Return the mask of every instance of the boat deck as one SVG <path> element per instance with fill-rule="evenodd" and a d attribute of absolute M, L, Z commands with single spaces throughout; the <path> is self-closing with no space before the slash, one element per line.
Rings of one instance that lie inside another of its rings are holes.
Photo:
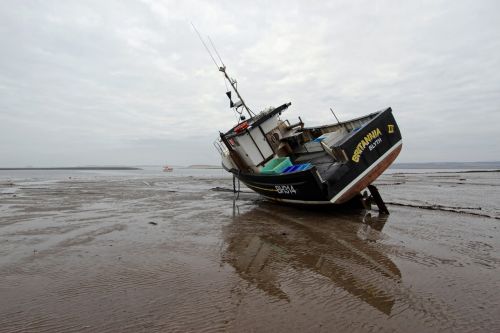
<path fill-rule="evenodd" d="M 325 152 L 321 151 L 317 152 L 301 154 L 298 156 L 292 159 L 294 164 L 305 163 L 310 163 L 315 166 L 318 172 L 323 179 L 331 179 L 332 175 L 336 173 L 342 165 L 341 163 L 333 161 L 332 157 Z"/>

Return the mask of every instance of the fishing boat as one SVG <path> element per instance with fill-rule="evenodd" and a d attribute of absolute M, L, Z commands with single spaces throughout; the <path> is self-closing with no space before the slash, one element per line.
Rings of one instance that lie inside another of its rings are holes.
<path fill-rule="evenodd" d="M 236 80 L 229 77 L 224 64 L 213 44 L 212 45 L 219 59 L 220 65 L 199 36 L 217 67 L 231 87 L 226 93 L 230 106 L 237 114 L 239 118 L 238 123 L 228 130 L 221 132 L 214 144 L 221 156 L 223 168 L 252 190 L 271 200 L 297 204 L 343 205 L 362 198 L 361 192 L 368 187 L 381 211 L 388 213 L 379 193 L 372 184 L 394 161 L 402 149 L 402 137 L 390 107 L 345 121 L 340 121 L 331 109 L 336 121 L 319 126 L 307 126 L 299 116 L 298 122 L 291 122 L 283 117 L 283 113 L 291 106 L 290 102 L 255 113 L 247 106 L 238 89 Z M 234 92 L 238 99 L 234 102 L 231 96 Z"/>
<path fill-rule="evenodd" d="M 172 172 L 173 170 L 173 168 L 167 165 L 166 164 L 163 168 L 163 172 Z"/>
<path fill-rule="evenodd" d="M 375 181 L 394 161 L 402 149 L 402 137 L 390 107 L 347 121 L 338 121 L 325 125 L 309 127 L 299 118 L 298 122 L 293 123 L 283 117 L 283 113 L 290 107 L 291 103 L 269 108 L 257 114 L 252 112 L 241 97 L 236 85 L 236 81 L 228 76 L 225 65 L 219 68 L 240 100 L 233 103 L 231 90 L 226 93 L 230 100 L 230 105 L 240 116 L 240 121 L 228 130 L 221 132 L 215 145 L 221 156 L 223 168 L 232 174 L 249 188 L 271 200 L 289 203 L 306 204 L 344 204 L 361 197 L 361 192 Z M 243 115 L 245 110 L 249 118 Z"/>

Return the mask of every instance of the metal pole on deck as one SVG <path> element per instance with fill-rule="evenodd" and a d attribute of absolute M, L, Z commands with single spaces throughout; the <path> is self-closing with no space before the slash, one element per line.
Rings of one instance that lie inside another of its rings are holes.
<path fill-rule="evenodd" d="M 251 119 L 254 116 L 251 111 L 247 106 L 240 94 L 237 88 L 234 83 L 236 81 L 234 81 L 230 78 L 226 72 L 226 68 L 223 64 L 223 66 L 219 67 L 219 71 L 221 71 L 224 75 L 227 80 L 230 84 L 233 89 L 236 93 L 243 106 L 247 112 Z"/>

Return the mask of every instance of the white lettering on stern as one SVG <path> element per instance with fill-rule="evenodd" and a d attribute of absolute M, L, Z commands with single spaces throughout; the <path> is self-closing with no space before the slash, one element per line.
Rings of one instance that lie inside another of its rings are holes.
<path fill-rule="evenodd" d="M 275 190 L 276 188 L 277 193 L 282 194 L 295 194 L 297 193 L 293 186 L 291 185 L 275 185 Z"/>
<path fill-rule="evenodd" d="M 382 142 L 382 139 L 381 138 L 377 138 L 374 142 L 369 145 L 369 150 L 372 151 L 376 146 Z"/>

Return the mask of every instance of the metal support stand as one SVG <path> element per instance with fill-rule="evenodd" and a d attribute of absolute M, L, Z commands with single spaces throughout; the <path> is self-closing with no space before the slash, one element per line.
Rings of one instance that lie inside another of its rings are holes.
<path fill-rule="evenodd" d="M 235 196 L 235 200 L 237 200 L 239 199 L 240 189 L 240 180 L 238 179 L 236 177 L 233 173 L 233 192 Z M 237 189 L 236 188 L 236 179 L 237 179 Z"/>
<path fill-rule="evenodd" d="M 370 192 L 372 197 L 378 208 L 380 213 L 389 215 L 390 214 L 377 188 L 373 185 L 368 185 L 368 188 Z"/>

